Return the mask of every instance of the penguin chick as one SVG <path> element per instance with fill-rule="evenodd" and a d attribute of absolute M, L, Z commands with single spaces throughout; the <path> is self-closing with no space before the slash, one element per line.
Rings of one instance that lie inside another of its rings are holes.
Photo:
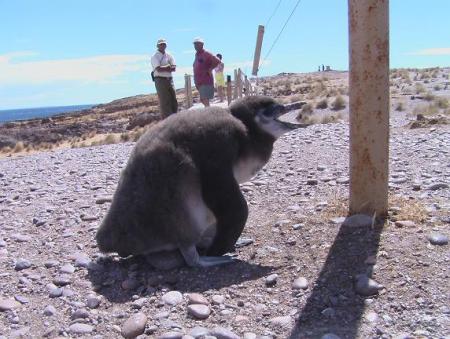
<path fill-rule="evenodd" d="M 131 255 L 146 255 L 179 250 L 187 265 L 204 267 L 231 262 L 230 258 L 222 255 L 232 251 L 245 225 L 248 214 L 247 204 L 238 184 L 252 178 L 269 160 L 275 140 L 284 133 L 306 125 L 295 125 L 277 120 L 284 112 L 284 107 L 268 97 L 252 96 L 237 101 L 227 109 L 214 107 L 185 111 L 171 116 L 149 129 L 138 141 L 121 176 L 111 205 L 96 235 L 98 246 L 102 252 L 116 252 L 123 257 Z M 208 256 L 200 256 L 200 251 Z"/>

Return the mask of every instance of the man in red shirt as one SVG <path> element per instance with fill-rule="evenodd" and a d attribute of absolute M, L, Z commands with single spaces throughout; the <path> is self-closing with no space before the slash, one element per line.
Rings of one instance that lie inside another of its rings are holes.
<path fill-rule="evenodd" d="M 210 106 L 209 102 L 214 96 L 214 82 L 212 70 L 220 63 L 220 59 L 208 51 L 203 48 L 204 42 L 202 38 L 197 38 L 193 41 L 196 52 L 195 58 L 193 66 L 194 78 L 194 82 L 199 92 L 200 96 L 200 100 L 204 105 L 206 107 Z"/>

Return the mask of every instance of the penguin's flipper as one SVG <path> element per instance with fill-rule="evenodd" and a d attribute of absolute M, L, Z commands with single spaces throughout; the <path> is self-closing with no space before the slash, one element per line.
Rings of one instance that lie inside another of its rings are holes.
<path fill-rule="evenodd" d="M 226 168 L 225 165 L 221 168 L 215 168 L 210 175 L 204 175 L 202 178 L 202 191 L 204 202 L 212 212 L 216 219 L 216 233 L 213 241 L 207 251 L 207 256 L 219 256 L 234 251 L 234 246 L 242 232 L 248 217 L 248 209 L 246 201 L 234 176 L 232 168 Z"/>

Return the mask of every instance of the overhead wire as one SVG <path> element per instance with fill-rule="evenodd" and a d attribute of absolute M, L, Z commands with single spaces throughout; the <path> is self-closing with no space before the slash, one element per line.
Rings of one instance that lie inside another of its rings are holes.
<path fill-rule="evenodd" d="M 279 1 L 277 5 L 269 18 L 265 25 L 265 28 L 267 28 L 271 20 L 277 11 L 282 1 L 283 0 L 279 0 Z"/>
<path fill-rule="evenodd" d="M 260 64 L 258 68 L 260 68 L 263 63 L 264 63 L 278 41 L 285 28 L 290 20 L 301 1 L 302 0 L 298 0 L 290 14 L 279 33 L 272 44 L 269 50 L 265 56 L 263 60 Z"/>

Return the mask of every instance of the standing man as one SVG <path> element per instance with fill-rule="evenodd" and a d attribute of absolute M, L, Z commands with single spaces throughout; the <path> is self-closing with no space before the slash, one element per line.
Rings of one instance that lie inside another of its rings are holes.
<path fill-rule="evenodd" d="M 200 100 L 204 105 L 206 107 L 210 106 L 209 102 L 214 96 L 214 82 L 212 70 L 221 63 L 220 59 L 215 56 L 211 53 L 203 49 L 204 43 L 203 39 L 199 38 L 195 38 L 193 42 L 196 53 L 194 62 L 193 66 L 194 78 L 194 82 L 199 92 L 200 96 Z"/>
<path fill-rule="evenodd" d="M 160 112 L 163 118 L 165 118 L 172 114 L 176 113 L 178 109 L 178 105 L 174 88 L 172 76 L 172 72 L 175 72 L 176 67 L 174 58 L 168 53 L 166 51 L 167 44 L 165 39 L 159 39 L 157 42 L 157 50 L 150 60 L 153 68 L 152 77 L 154 79 L 155 85 L 159 100 L 160 108 Z"/>

